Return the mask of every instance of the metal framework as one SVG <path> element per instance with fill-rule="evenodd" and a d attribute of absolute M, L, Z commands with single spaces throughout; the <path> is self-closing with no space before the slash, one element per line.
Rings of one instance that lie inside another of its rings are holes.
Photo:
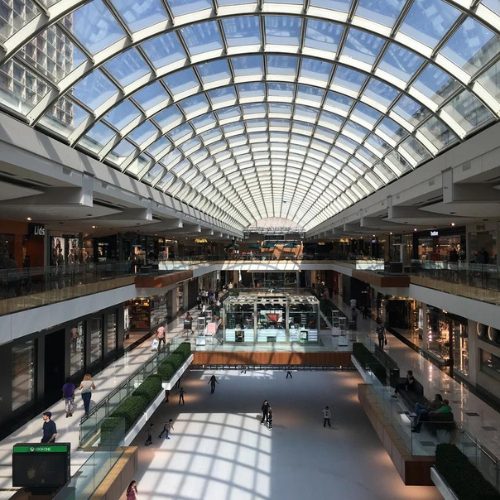
<path fill-rule="evenodd" d="M 0 106 L 32 125 L 222 221 L 244 228 L 265 217 L 289 218 L 307 231 L 398 177 L 500 118 L 500 14 L 497 0 L 273 0 L 115 0 L 71 1 L 25 0 L 24 16 L 15 12 L 0 28 Z M 63 34 L 58 71 L 29 60 L 30 47 L 58 33 Z M 69 110 L 64 121 L 55 110 Z M 15 75 L 23 75 L 22 91 Z"/>

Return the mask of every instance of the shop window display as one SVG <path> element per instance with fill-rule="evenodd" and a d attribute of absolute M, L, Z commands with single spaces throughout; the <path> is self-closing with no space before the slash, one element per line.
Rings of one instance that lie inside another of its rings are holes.
<path fill-rule="evenodd" d="M 115 351 L 117 347 L 117 313 L 114 311 L 106 314 L 106 341 L 107 353 Z"/>
<path fill-rule="evenodd" d="M 103 336 L 102 317 L 92 317 L 88 322 L 88 327 L 90 338 L 90 364 L 94 363 L 98 361 L 102 358 Z"/>
<path fill-rule="evenodd" d="M 11 409 L 14 411 L 31 402 L 34 398 L 35 378 L 35 340 L 30 340 L 12 346 L 12 374 L 11 378 L 12 396 L 12 402 Z"/>
<path fill-rule="evenodd" d="M 85 356 L 85 346 L 84 323 L 83 321 L 80 321 L 74 325 L 70 329 L 70 341 L 71 345 L 70 350 L 70 371 L 71 375 L 79 372 L 83 370 L 84 366 Z"/>
<path fill-rule="evenodd" d="M 480 351 L 480 370 L 485 373 L 493 377 L 498 380 L 500 380 L 500 357 L 482 349 Z"/>
<path fill-rule="evenodd" d="M 224 301 L 224 337 L 226 342 L 312 342 L 317 342 L 319 326 L 319 302 L 313 295 L 280 294 L 262 291 L 241 293 L 237 296 L 230 297 Z"/>

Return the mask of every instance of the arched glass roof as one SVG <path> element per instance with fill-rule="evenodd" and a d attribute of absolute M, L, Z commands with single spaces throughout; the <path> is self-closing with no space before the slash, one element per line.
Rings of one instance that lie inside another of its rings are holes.
<path fill-rule="evenodd" d="M 107 0 L 0 0 L 0 107 L 114 167 L 217 218 L 243 228 L 269 217 L 287 218 L 308 230 L 499 118 L 500 112 L 500 1 L 494 0 Z"/>

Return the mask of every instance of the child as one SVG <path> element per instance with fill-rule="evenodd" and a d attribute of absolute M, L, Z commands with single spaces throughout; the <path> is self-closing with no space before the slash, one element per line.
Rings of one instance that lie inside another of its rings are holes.
<path fill-rule="evenodd" d="M 272 409 L 273 408 L 269 407 L 267 415 L 267 420 L 268 428 L 271 429 L 272 429 L 272 422 L 273 416 Z"/>
<path fill-rule="evenodd" d="M 173 421 L 172 419 L 168 419 L 170 420 L 164 425 L 163 429 L 158 437 L 161 439 L 164 433 L 166 439 L 170 439 L 169 435 L 174 428 L 173 425 Z"/>
<path fill-rule="evenodd" d="M 151 429 L 153 425 L 152 422 L 147 430 L 147 438 L 145 442 L 145 446 L 148 446 L 152 444 L 152 440 Z"/>

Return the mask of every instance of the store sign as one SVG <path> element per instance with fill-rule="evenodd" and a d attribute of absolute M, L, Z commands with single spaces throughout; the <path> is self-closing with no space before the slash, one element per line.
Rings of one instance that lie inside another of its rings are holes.
<path fill-rule="evenodd" d="M 29 224 L 28 227 L 28 234 L 31 236 L 37 236 L 44 237 L 46 234 L 46 228 L 44 225 L 38 224 Z"/>
<path fill-rule="evenodd" d="M 439 231 L 435 230 L 431 230 L 433 231 L 430 231 L 430 235 L 431 237 L 435 237 L 439 236 Z"/>

